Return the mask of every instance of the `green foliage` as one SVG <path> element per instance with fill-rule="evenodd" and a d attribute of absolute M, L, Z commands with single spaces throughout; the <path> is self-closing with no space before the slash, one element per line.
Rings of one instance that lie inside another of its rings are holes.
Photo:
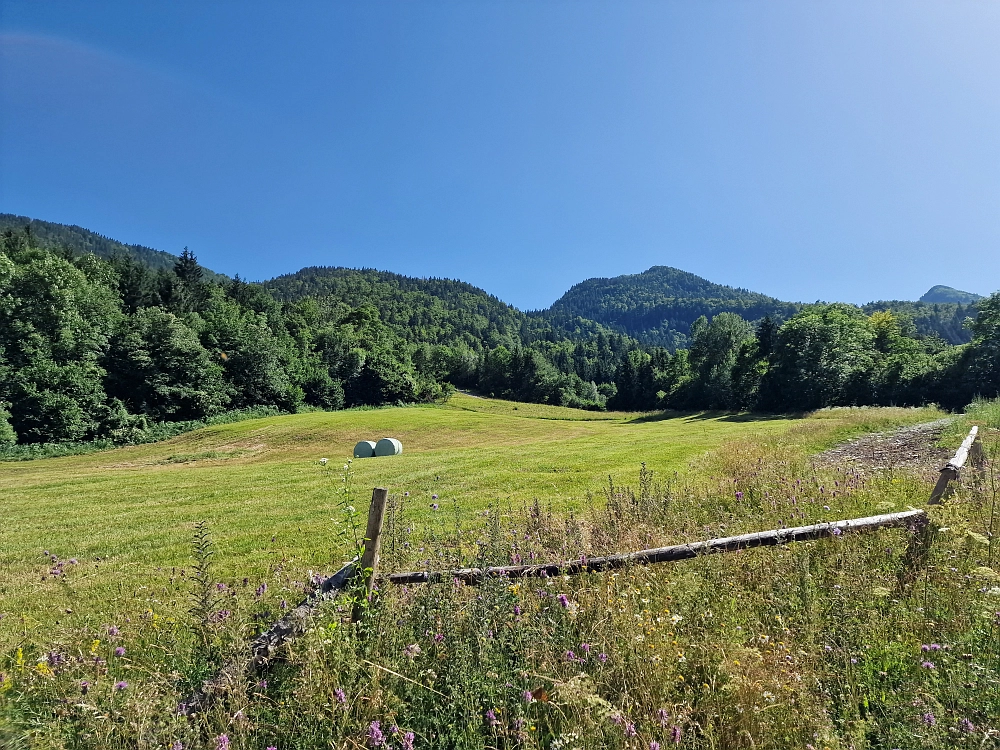
<path fill-rule="evenodd" d="M 10 423 L 10 414 L 5 403 L 0 402 L 0 451 L 11 448 L 16 442 L 17 438 L 16 433 Z"/>
<path fill-rule="evenodd" d="M 768 316 L 780 320 L 788 318 L 803 306 L 745 290 L 715 284 L 693 274 L 663 266 L 655 266 L 640 274 L 590 279 L 574 286 L 545 313 L 554 320 L 569 316 L 588 318 L 627 334 L 647 345 L 663 346 L 671 350 L 683 347 L 688 343 L 688 330 L 701 317 L 712 318 L 723 312 L 734 313 L 747 320 L 754 321 Z"/>
<path fill-rule="evenodd" d="M 108 395 L 121 400 L 132 413 L 145 415 L 156 421 L 195 420 L 220 412 L 230 401 L 230 389 L 223 379 L 223 369 L 218 359 L 202 346 L 196 333 L 173 314 L 159 307 L 140 309 L 126 320 L 112 339 L 103 363 L 108 373 L 105 382 Z"/>

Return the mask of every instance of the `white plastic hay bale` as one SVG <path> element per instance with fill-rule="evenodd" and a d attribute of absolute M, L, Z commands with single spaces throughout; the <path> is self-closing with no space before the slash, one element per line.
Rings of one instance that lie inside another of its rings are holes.
<path fill-rule="evenodd" d="M 369 458 L 376 455 L 376 443 L 373 441 L 362 441 L 357 443 L 354 449 L 354 458 Z"/>
<path fill-rule="evenodd" d="M 402 452 L 402 444 L 398 439 L 392 438 L 383 438 L 375 445 L 374 452 L 375 456 L 381 457 L 386 456 L 400 455 Z"/>

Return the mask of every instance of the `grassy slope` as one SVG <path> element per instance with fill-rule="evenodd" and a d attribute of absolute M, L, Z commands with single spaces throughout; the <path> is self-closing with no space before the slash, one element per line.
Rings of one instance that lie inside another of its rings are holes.
<path fill-rule="evenodd" d="M 0 465 L 0 490 L 6 523 L 0 526 L 0 614 L 0 649 L 73 613 L 74 622 L 158 606 L 157 593 L 175 567 L 188 565 L 192 524 L 206 518 L 219 548 L 221 568 L 232 575 L 257 575 L 282 558 L 294 570 L 329 569 L 343 551 L 334 534 L 340 471 L 356 441 L 391 435 L 403 440 L 403 456 L 354 462 L 354 503 L 364 512 L 370 487 L 379 485 L 410 494 L 418 523 L 431 530 L 456 510 L 469 520 L 491 500 L 528 503 L 536 498 L 556 509 L 573 509 L 612 475 L 619 481 L 633 480 L 642 461 L 657 473 L 684 469 L 690 461 L 730 439 L 787 431 L 803 447 L 812 451 L 862 430 L 935 418 L 931 410 L 829 410 L 804 420 L 746 418 L 704 415 L 641 417 L 492 401 L 459 394 L 445 406 L 302 414 L 211 427 L 161 443 L 89 455 Z M 42 550 L 80 561 L 63 581 L 43 577 L 48 568 Z M 440 512 L 430 510 L 431 493 L 439 494 Z M 327 470 L 317 464 L 322 456 L 331 459 Z"/>

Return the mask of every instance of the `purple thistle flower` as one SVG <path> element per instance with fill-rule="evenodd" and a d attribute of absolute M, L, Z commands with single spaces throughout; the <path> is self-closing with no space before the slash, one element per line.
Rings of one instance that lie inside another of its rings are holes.
<path fill-rule="evenodd" d="M 487 710 L 485 715 L 488 722 L 491 727 L 495 727 L 500 725 L 499 721 L 494 710 L 492 709 Z"/>
<path fill-rule="evenodd" d="M 580 645 L 580 649 L 583 653 L 588 654 L 590 653 L 591 649 L 591 647 L 589 643 L 581 643 Z"/>
<path fill-rule="evenodd" d="M 369 742 L 372 747 L 380 747 L 385 746 L 386 742 L 385 737 L 381 730 L 379 721 L 375 720 L 370 724 L 367 736 Z"/>
<path fill-rule="evenodd" d="M 958 724 L 958 730 L 965 733 L 971 734 L 975 732 L 975 726 L 968 718 L 963 718 Z"/>
<path fill-rule="evenodd" d="M 120 633 L 120 629 L 113 625 L 108 627 L 108 635 L 112 637 L 117 637 Z"/>
<path fill-rule="evenodd" d="M 421 652 L 420 646 L 414 643 L 407 646 L 403 651 L 404 656 L 412 660 L 416 658 Z"/>
<path fill-rule="evenodd" d="M 128 686 L 128 682 L 123 680 L 118 682 L 114 686 L 115 691 L 124 691 Z"/>
<path fill-rule="evenodd" d="M 660 747 L 660 743 L 655 740 L 651 740 L 649 744 L 649 750 L 660 750 L 661 746 Z"/>
<path fill-rule="evenodd" d="M 576 661 L 575 653 L 571 650 L 567 650 L 564 655 L 564 659 L 567 661 Z"/>
<path fill-rule="evenodd" d="M 608 657 L 606 653 L 602 653 L 598 655 L 598 661 L 602 664 L 606 663 Z"/>
<path fill-rule="evenodd" d="M 558 600 L 561 606 L 565 608 L 568 608 L 570 604 L 568 597 L 564 594 L 558 594 Z"/>
<path fill-rule="evenodd" d="M 436 633 L 433 637 L 433 639 L 435 643 L 439 643 L 443 642 L 445 638 L 444 634 L 440 633 Z"/>
<path fill-rule="evenodd" d="M 337 688 L 334 692 L 335 698 L 337 702 L 341 704 L 345 704 L 347 699 L 345 692 L 341 688 Z"/>
<path fill-rule="evenodd" d="M 171 746 L 171 750 L 183 750 L 184 746 L 182 742 L 179 740 L 177 740 L 173 742 Z"/>
<path fill-rule="evenodd" d="M 82 680 L 80 686 L 81 694 L 85 695 L 89 692 L 90 684 L 87 680 Z"/>
<path fill-rule="evenodd" d="M 535 701 L 532 692 L 528 690 L 524 690 L 522 693 L 522 698 L 524 702 L 529 704 Z"/>
<path fill-rule="evenodd" d="M 266 592 L 268 588 L 266 582 L 262 582 L 255 591 L 255 595 L 258 599 L 262 597 Z"/>
<path fill-rule="evenodd" d="M 624 733 L 626 737 L 630 738 L 636 736 L 637 732 L 634 723 L 630 722 L 626 722 L 624 728 Z"/>
<path fill-rule="evenodd" d="M 921 651 L 926 653 L 930 651 L 930 645 L 928 644 L 923 644 L 921 647 Z"/>
<path fill-rule="evenodd" d="M 403 737 L 402 746 L 402 750 L 414 750 L 414 744 L 415 736 L 413 732 L 406 732 Z"/>
<path fill-rule="evenodd" d="M 928 661 L 924 661 L 921 663 L 921 667 L 925 669 L 931 670 L 935 669 L 935 666 L 933 662 Z"/>
<path fill-rule="evenodd" d="M 742 501 L 744 494 L 742 491 L 737 491 L 735 494 L 735 499 L 738 501 Z"/>
<path fill-rule="evenodd" d="M 519 616 L 522 614 L 522 610 L 520 606 L 519 605 L 515 605 L 513 609 L 513 613 L 515 616 Z"/>
<path fill-rule="evenodd" d="M 220 582 L 216 584 L 216 589 L 221 592 L 226 591 L 228 587 L 225 583 Z M 224 737 L 227 735 L 220 735 L 220 737 Z M 227 738 L 227 744 L 228 742 L 228 736 Z"/>
<path fill-rule="evenodd" d="M 228 750 L 230 745 L 230 740 L 227 734 L 220 734 L 216 739 L 216 750 Z"/>
<path fill-rule="evenodd" d="M 675 745 L 679 745 L 681 742 L 682 732 L 680 727 L 675 725 L 671 730 L 671 739 Z"/>
<path fill-rule="evenodd" d="M 928 712 L 922 715 L 922 721 L 925 725 L 930 726 L 936 726 L 936 719 L 933 713 Z"/>
<path fill-rule="evenodd" d="M 115 648 L 114 652 L 117 657 L 121 657 L 125 655 L 126 651 L 124 647 L 119 646 Z"/>
<path fill-rule="evenodd" d="M 669 722 L 669 715 L 665 708 L 660 708 L 657 712 L 657 718 L 658 722 L 661 727 L 665 728 Z"/>

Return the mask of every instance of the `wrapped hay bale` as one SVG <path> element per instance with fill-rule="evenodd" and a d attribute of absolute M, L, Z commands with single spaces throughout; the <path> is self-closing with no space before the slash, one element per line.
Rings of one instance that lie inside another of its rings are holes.
<path fill-rule="evenodd" d="M 374 452 L 375 456 L 381 457 L 386 456 L 400 455 L 402 452 L 402 444 L 398 439 L 392 438 L 383 438 L 375 445 Z"/>
<path fill-rule="evenodd" d="M 375 456 L 376 444 L 374 441 L 361 441 L 354 447 L 354 458 L 369 458 Z"/>

